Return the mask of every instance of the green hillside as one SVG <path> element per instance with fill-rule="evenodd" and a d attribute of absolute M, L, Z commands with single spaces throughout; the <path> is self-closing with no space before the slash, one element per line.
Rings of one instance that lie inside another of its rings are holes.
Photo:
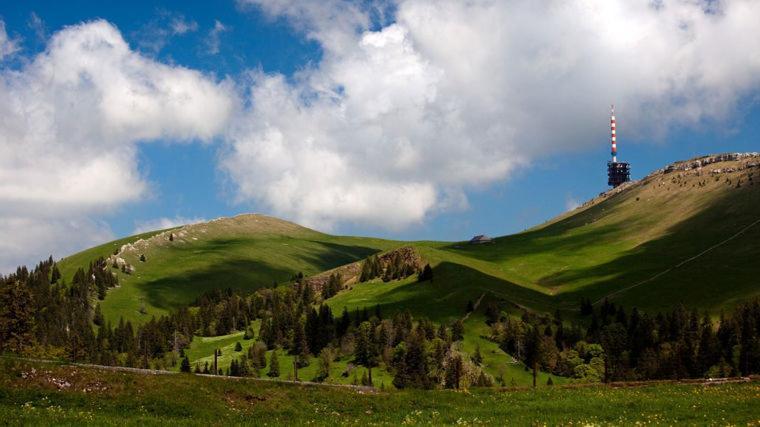
<path fill-rule="evenodd" d="M 699 169 L 690 163 L 675 164 L 669 171 L 657 171 L 643 180 L 605 194 L 575 210 L 523 233 L 497 238 L 494 244 L 479 245 L 439 242 L 397 242 L 368 238 L 331 236 L 276 219 L 258 215 L 246 215 L 128 238 L 80 253 L 61 261 L 66 274 L 96 254 L 107 255 L 123 243 L 135 243 L 135 247 L 122 252 L 122 257 L 137 269 L 130 276 L 119 272 L 121 287 L 110 291 L 102 306 L 105 316 L 116 322 L 120 316 L 138 321 L 185 304 L 209 289 L 227 287 L 250 289 L 285 282 L 297 271 L 309 275 L 362 259 L 373 253 L 404 245 L 412 245 L 435 270 L 434 284 L 420 285 L 411 280 L 397 282 L 358 284 L 329 301 L 335 309 L 380 305 L 389 310 L 407 309 L 439 321 L 461 316 L 467 300 L 498 299 L 505 308 L 524 307 L 541 311 L 576 311 L 580 297 L 598 301 L 607 296 L 620 304 L 655 311 L 680 303 L 716 313 L 748 297 L 760 294 L 758 258 L 760 253 L 760 192 L 757 155 L 720 161 L 709 159 Z M 139 254 L 145 254 L 147 262 L 139 262 Z"/>
<path fill-rule="evenodd" d="M 116 323 L 121 317 L 140 323 L 149 320 L 151 316 L 167 313 L 171 309 L 187 305 L 204 292 L 219 288 L 230 288 L 251 290 L 289 281 L 292 275 L 302 272 L 308 275 L 362 259 L 394 244 L 385 240 L 329 236 L 288 222 L 260 215 L 242 215 L 165 231 L 143 234 L 103 245 L 64 259 L 61 263 L 65 277 L 70 277 L 76 267 L 84 265 L 96 256 L 108 256 L 126 244 L 133 244 L 119 252 L 119 256 L 136 269 L 129 275 L 116 269 L 112 270 L 119 275 L 120 287 L 109 290 L 107 298 L 100 303 L 105 317 Z M 141 254 L 145 256 L 145 262 L 140 261 Z"/>

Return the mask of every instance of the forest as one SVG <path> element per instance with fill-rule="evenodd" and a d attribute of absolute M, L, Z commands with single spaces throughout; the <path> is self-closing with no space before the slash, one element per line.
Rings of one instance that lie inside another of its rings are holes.
<path fill-rule="evenodd" d="M 304 282 L 302 274 L 295 274 L 292 283 L 249 292 L 218 290 L 204 294 L 188 306 L 136 326 L 122 319 L 115 325 L 104 319 L 99 306 L 108 289 L 119 285 L 103 258 L 92 262 L 87 269 L 78 269 L 68 284 L 51 258 L 30 269 L 19 267 L 15 273 L 0 278 L 0 350 L 17 355 L 110 365 L 200 372 L 222 375 L 280 377 L 278 354 L 294 355 L 297 369 L 309 363 L 319 363 L 318 376 L 303 380 L 324 381 L 337 358 L 368 368 L 360 383 L 373 386 L 372 368 L 382 367 L 392 374 L 395 388 L 453 388 L 506 385 L 504 378 L 494 378 L 482 369 L 480 349 L 467 353 L 461 350 L 464 316 L 474 308 L 471 302 L 462 305 L 462 317 L 440 325 L 405 311 L 384 314 L 378 306 L 335 315 L 323 302 L 342 290 L 340 277 L 334 274 L 320 293 Z M 581 300 L 577 315 L 567 320 L 560 315 L 524 311 L 518 316 L 507 314 L 497 300 L 489 300 L 481 308 L 491 332 L 488 338 L 535 373 L 539 370 L 580 382 L 725 377 L 760 373 L 760 300 L 748 301 L 714 321 L 706 314 L 678 306 L 667 312 L 652 314 L 624 308 L 606 300 L 594 307 L 589 300 Z M 185 353 L 194 336 L 221 336 L 233 331 L 245 331 L 244 339 L 256 341 L 226 369 L 210 366 L 191 365 Z M 373 258 L 369 258 L 363 273 L 365 281 L 381 276 Z M 420 281 L 432 280 L 433 272 L 428 266 L 417 273 Z M 416 272 L 406 271 L 382 279 L 393 280 Z"/>

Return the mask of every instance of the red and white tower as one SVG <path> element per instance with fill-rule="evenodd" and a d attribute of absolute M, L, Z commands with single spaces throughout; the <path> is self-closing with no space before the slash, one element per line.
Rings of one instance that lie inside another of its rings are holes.
<path fill-rule="evenodd" d="M 610 129 L 611 155 L 612 159 L 608 163 L 608 184 L 614 188 L 626 182 L 630 181 L 630 167 L 629 163 L 623 162 L 618 162 L 617 157 L 617 143 L 616 120 L 614 108 L 614 105 L 611 106 L 610 125 Z"/>
<path fill-rule="evenodd" d="M 616 138 L 616 121 L 614 109 L 614 104 L 611 107 L 611 117 L 610 121 L 611 135 L 611 148 L 612 162 L 615 163 L 617 162 L 617 156 L 616 158 L 617 153 Z"/>

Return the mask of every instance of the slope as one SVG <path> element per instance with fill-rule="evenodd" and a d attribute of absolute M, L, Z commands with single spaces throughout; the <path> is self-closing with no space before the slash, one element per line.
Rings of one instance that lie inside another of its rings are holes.
<path fill-rule="evenodd" d="M 286 281 L 299 272 L 309 275 L 364 258 L 381 249 L 391 246 L 392 242 L 377 239 L 329 236 L 285 221 L 260 215 L 242 215 L 163 231 L 145 234 L 106 244 L 64 259 L 60 263 L 68 279 L 76 267 L 85 265 L 96 256 L 110 256 L 109 264 L 126 265 L 135 270 L 128 274 L 117 268 L 112 269 L 119 277 L 121 286 L 110 290 L 105 300 L 100 303 L 106 319 L 116 322 L 122 317 L 139 323 L 189 303 L 206 291 L 219 288 L 230 288 L 250 290 Z M 139 261 L 142 255 L 146 261 Z"/>
<path fill-rule="evenodd" d="M 673 164 L 638 181 L 608 192 L 577 209 L 523 233 L 499 238 L 491 245 L 438 242 L 398 242 L 367 238 L 331 236 L 261 215 L 245 215 L 162 232 L 122 249 L 124 259 L 137 269 L 132 275 L 121 274 L 121 288 L 110 291 L 102 307 L 107 317 L 115 321 L 119 316 L 140 320 L 187 303 L 206 290 L 227 287 L 250 289 L 288 280 L 291 275 L 300 271 L 309 275 L 361 259 L 374 252 L 405 245 L 413 246 L 434 268 L 434 283 L 418 284 L 412 279 L 397 282 L 358 284 L 329 301 L 337 309 L 381 305 L 386 312 L 407 309 L 440 322 L 461 316 L 468 300 L 498 300 L 505 309 L 527 308 L 540 311 L 562 310 L 574 314 L 582 297 L 597 301 L 607 297 L 621 304 L 655 312 L 679 303 L 716 313 L 746 298 L 760 295 L 758 279 L 760 248 L 760 186 L 754 183 L 760 179 L 759 154 L 708 156 Z M 62 261 L 65 268 L 82 258 L 81 253 Z M 144 252 L 147 262 L 137 261 Z M 112 249 L 113 243 L 102 247 Z"/>
<path fill-rule="evenodd" d="M 353 307 L 374 303 L 397 309 L 407 308 L 441 320 L 461 315 L 467 301 L 476 299 L 483 293 L 487 299 L 496 299 L 506 308 L 525 307 L 541 311 L 560 309 L 573 316 L 582 297 L 598 302 L 606 297 L 624 305 L 650 311 L 664 310 L 678 303 L 709 311 L 714 314 L 747 298 L 760 295 L 760 186 L 760 155 L 751 154 L 712 156 L 674 164 L 651 174 L 644 179 L 606 193 L 575 210 L 526 232 L 499 238 L 491 245 L 470 245 L 464 242 L 450 244 L 421 241 L 415 244 L 434 267 L 434 283 L 418 284 L 411 281 L 379 285 L 361 284 L 335 298 L 332 305 Z"/>

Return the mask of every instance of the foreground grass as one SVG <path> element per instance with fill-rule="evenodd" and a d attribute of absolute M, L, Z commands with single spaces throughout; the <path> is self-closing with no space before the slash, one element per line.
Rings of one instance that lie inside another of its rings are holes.
<path fill-rule="evenodd" d="M 298 385 L 247 380 L 230 380 L 189 375 L 152 375 L 4 360 L 0 377 L 0 420 L 11 425 L 89 424 L 102 425 L 200 425 L 215 424 L 290 425 L 298 424 L 333 425 L 465 424 L 516 425 L 551 424 L 617 425 L 642 423 L 664 425 L 689 424 L 755 425 L 760 423 L 760 383 L 748 383 L 713 386 L 689 385 L 656 385 L 636 388 L 614 389 L 601 386 L 588 388 L 497 391 L 493 390 L 473 390 L 469 392 L 439 391 L 394 391 L 373 393 L 349 388 Z"/>

